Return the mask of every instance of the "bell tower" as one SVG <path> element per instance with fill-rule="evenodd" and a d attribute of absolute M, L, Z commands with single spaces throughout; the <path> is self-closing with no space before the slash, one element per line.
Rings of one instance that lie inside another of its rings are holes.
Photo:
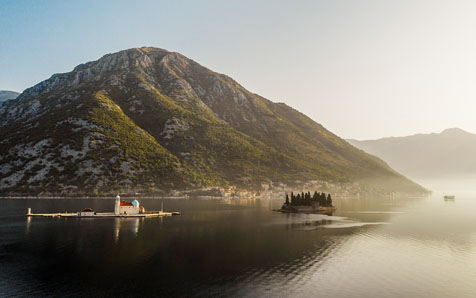
<path fill-rule="evenodd" d="M 120 213 L 120 197 L 118 194 L 115 199 L 115 204 L 114 213 L 115 215 L 119 215 Z"/>

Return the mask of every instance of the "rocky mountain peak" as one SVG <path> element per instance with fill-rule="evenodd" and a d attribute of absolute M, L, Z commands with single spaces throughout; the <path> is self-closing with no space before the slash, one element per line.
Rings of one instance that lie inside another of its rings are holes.
<path fill-rule="evenodd" d="M 152 67 L 165 56 L 171 53 L 169 51 L 157 48 L 143 47 L 145 48 L 134 48 L 106 55 L 99 59 L 98 60 L 79 65 L 72 72 L 78 72 L 86 70 L 89 70 L 94 73 L 106 73 L 123 69 L 130 69 L 137 68 L 146 69 Z"/>
<path fill-rule="evenodd" d="M 142 73 L 152 77 L 159 62 L 166 56 L 170 54 L 176 54 L 162 49 L 146 47 L 144 48 L 134 48 L 106 55 L 95 61 L 88 62 L 77 66 L 71 72 L 55 74 L 48 79 L 32 87 L 25 90 L 20 97 L 22 98 L 39 95 L 38 94 L 51 92 L 60 89 L 70 89 L 75 88 L 82 84 L 90 83 L 100 85 L 105 80 L 112 79 L 116 81 L 120 79 L 124 80 L 127 73 L 133 72 L 136 73 Z"/>
<path fill-rule="evenodd" d="M 152 86 L 161 92 L 168 93 L 172 99 L 180 101 L 195 100 L 200 98 L 200 103 L 211 108 L 226 101 L 231 104 L 248 105 L 253 103 L 249 92 L 228 76 L 216 73 L 188 58 L 178 53 L 151 47 L 134 48 L 106 55 L 95 61 L 88 62 L 77 66 L 71 72 L 55 74 L 48 79 L 26 90 L 20 95 L 20 99 L 36 97 L 42 94 L 64 92 L 70 92 L 83 85 L 88 85 L 88 90 L 109 90 L 113 88 L 119 88 L 123 90 L 128 90 L 135 87 L 126 83 L 128 78 L 136 78 L 136 83 L 148 89 Z"/>

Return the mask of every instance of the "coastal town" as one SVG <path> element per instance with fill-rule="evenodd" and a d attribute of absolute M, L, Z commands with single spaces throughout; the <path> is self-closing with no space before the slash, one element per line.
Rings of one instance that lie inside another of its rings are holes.
<path fill-rule="evenodd" d="M 301 186 L 291 186 L 281 183 L 275 183 L 271 182 L 261 183 L 259 190 L 242 188 L 233 185 L 228 187 L 208 187 L 193 191 L 172 191 L 172 197 L 204 197 L 227 198 L 281 198 L 284 194 L 294 192 L 301 192 L 306 193 L 315 191 L 332 193 L 334 198 L 353 198 L 357 199 L 361 198 L 386 197 L 388 198 L 408 196 L 408 193 L 391 192 L 373 188 L 357 182 L 330 182 L 322 180 L 312 180 L 304 183 L 296 184 Z"/>

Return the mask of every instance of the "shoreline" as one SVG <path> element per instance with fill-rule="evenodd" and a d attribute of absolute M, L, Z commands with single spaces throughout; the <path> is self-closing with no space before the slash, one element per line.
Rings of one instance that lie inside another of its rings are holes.
<path fill-rule="evenodd" d="M 71 199 L 86 200 L 97 200 L 95 199 L 102 200 L 107 200 L 114 199 L 115 196 L 102 196 L 96 197 L 80 196 L 76 197 L 70 196 L 0 196 L 0 200 L 31 200 L 35 199 L 50 200 Z M 190 199 L 190 197 L 180 196 L 175 197 L 169 196 L 162 197 L 160 196 L 120 196 L 126 198 L 130 198 L 153 199 Z M 219 196 L 214 198 L 220 198 Z"/>
<path fill-rule="evenodd" d="M 68 196 L 0 196 L 0 200 L 32 200 L 36 199 L 47 200 L 73 199 L 84 200 L 107 200 L 114 199 L 115 196 L 100 196 L 96 197 L 80 196 L 76 197 Z M 138 195 L 136 196 L 120 196 L 123 198 L 131 198 L 150 199 L 154 199 L 161 200 L 159 199 L 176 200 L 209 200 L 232 199 L 256 199 L 258 198 L 240 197 L 226 197 L 204 196 L 144 196 Z"/>

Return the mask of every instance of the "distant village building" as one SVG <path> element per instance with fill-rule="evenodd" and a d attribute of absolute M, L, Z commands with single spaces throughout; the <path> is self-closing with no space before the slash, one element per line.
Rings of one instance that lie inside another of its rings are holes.
<path fill-rule="evenodd" d="M 248 196 L 248 191 L 244 190 L 239 190 L 238 192 L 237 190 L 237 195 L 240 197 L 244 197 Z"/>
<path fill-rule="evenodd" d="M 264 183 L 261 184 L 261 189 L 266 191 L 270 189 L 270 184 Z"/>

